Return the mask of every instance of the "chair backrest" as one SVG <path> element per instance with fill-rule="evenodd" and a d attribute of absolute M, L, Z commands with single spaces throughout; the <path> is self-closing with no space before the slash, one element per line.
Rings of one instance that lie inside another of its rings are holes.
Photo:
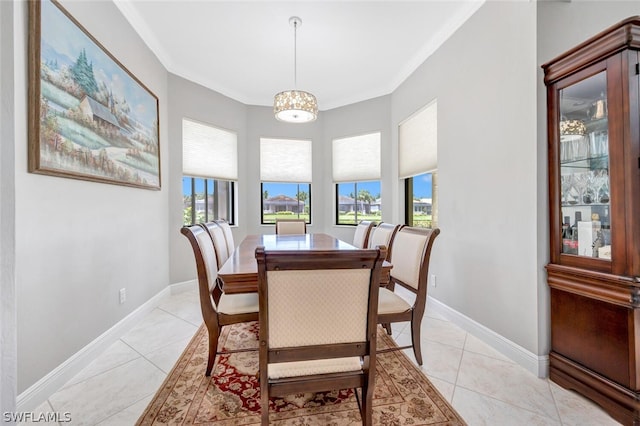
<path fill-rule="evenodd" d="M 229 254 L 225 237 L 223 228 L 219 226 L 216 222 L 209 222 L 200 224 L 203 228 L 207 230 L 213 242 L 215 248 L 217 263 L 218 269 L 225 263 L 229 256 Z"/>
<path fill-rule="evenodd" d="M 428 269 L 431 251 L 435 239 L 441 231 L 437 228 L 432 229 L 413 227 L 404 227 L 397 232 L 394 241 L 394 249 L 390 260 L 393 265 L 391 272 L 391 277 L 394 282 L 399 283 L 419 294 L 423 291 L 426 296 L 426 290 L 428 274 Z"/>
<path fill-rule="evenodd" d="M 235 249 L 235 245 L 233 236 L 230 225 L 226 220 L 216 220 L 215 222 L 223 229 L 227 246 L 227 250 L 230 257 L 232 255 Z"/>
<path fill-rule="evenodd" d="M 277 234 L 306 234 L 306 221 L 303 219 L 276 219 L 275 229 Z"/>
<path fill-rule="evenodd" d="M 270 350 L 280 348 L 279 354 L 269 352 L 268 362 L 295 361 L 353 356 L 364 356 L 362 342 L 368 342 L 374 353 L 377 317 L 377 303 L 381 266 L 386 254 L 386 248 L 367 250 L 265 251 L 263 246 L 256 249 L 258 267 L 260 332 L 261 347 Z M 285 355 L 281 349 L 314 345 L 314 351 L 295 352 Z M 335 349 L 338 344 L 347 345 L 360 342 L 360 347 L 356 350 L 354 345 L 348 350 L 346 346 L 340 351 Z"/>
<path fill-rule="evenodd" d="M 372 229 L 369 239 L 368 244 L 368 248 L 374 248 L 379 245 L 383 245 L 388 248 L 387 259 L 390 259 L 393 249 L 394 240 L 397 232 L 403 226 L 398 224 L 380 223 L 376 227 Z"/>
<path fill-rule="evenodd" d="M 255 252 L 258 266 L 259 312 L 259 376 L 261 395 L 262 425 L 269 424 L 269 397 L 360 387 L 362 391 L 359 406 L 363 424 L 372 424 L 372 403 L 375 375 L 378 296 L 382 262 L 386 254 L 386 248 L 371 250 L 265 251 L 264 247 L 258 247 Z"/>
<path fill-rule="evenodd" d="M 217 315 L 212 302 L 212 294 L 216 287 L 217 272 L 218 268 L 214 245 L 209 233 L 202 227 L 198 225 L 184 226 L 180 231 L 190 241 L 194 254 L 196 263 L 199 292 L 201 309 L 204 321 L 208 324 L 215 320 L 212 317 Z"/>
<path fill-rule="evenodd" d="M 353 246 L 364 249 L 368 247 L 368 242 L 371 231 L 371 229 L 375 226 L 374 222 L 370 221 L 361 221 L 356 227 L 353 240 Z"/>
<path fill-rule="evenodd" d="M 256 251 L 259 275 L 260 314 L 264 316 L 270 348 L 360 342 L 368 341 L 369 314 L 377 314 L 377 301 L 373 305 L 373 298 L 377 299 L 381 266 L 380 252 L 385 255 L 384 250 L 330 250 L 302 252 L 298 251 L 266 251 L 260 247 Z"/>

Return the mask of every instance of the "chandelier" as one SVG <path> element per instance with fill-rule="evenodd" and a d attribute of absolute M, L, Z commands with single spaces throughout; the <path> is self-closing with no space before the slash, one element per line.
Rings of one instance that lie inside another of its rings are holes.
<path fill-rule="evenodd" d="M 280 121 L 294 123 L 303 123 L 315 121 L 317 117 L 318 110 L 316 98 L 313 94 L 305 91 L 297 90 L 297 29 L 302 23 L 301 18 L 293 16 L 289 20 L 290 25 L 294 26 L 294 90 L 283 91 L 275 95 L 274 104 L 274 113 L 276 118 Z"/>

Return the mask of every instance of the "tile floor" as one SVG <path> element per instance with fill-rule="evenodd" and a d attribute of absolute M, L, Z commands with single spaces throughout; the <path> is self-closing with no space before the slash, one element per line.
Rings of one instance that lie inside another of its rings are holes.
<path fill-rule="evenodd" d="M 618 424 L 594 404 L 572 392 L 567 391 L 547 380 L 539 379 L 476 338 L 437 314 L 426 313 L 423 323 L 423 371 L 437 388 L 470 425 L 614 425 Z M 39 407 L 35 412 L 70 412 L 72 418 L 71 425 L 108 425 L 125 426 L 134 424 L 201 323 L 197 291 L 186 291 L 166 298 L 157 308 Z M 400 345 L 410 344 L 410 335 L 406 333 L 407 323 L 394 325 L 394 336 Z M 412 350 L 405 351 L 413 359 Z"/>

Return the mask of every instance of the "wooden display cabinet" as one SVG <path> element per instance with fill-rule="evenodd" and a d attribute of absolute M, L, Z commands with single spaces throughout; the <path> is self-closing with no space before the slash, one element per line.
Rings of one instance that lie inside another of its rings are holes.
<path fill-rule="evenodd" d="M 640 74 L 640 17 L 632 17 L 617 24 L 543 65 L 547 90 L 550 240 L 550 263 L 546 266 L 551 299 L 551 334 L 550 379 L 564 387 L 575 390 L 602 406 L 610 415 L 623 424 L 640 424 Z"/>

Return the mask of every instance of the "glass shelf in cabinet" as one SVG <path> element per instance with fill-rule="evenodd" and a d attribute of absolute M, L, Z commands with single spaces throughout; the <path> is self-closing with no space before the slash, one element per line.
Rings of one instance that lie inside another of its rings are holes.
<path fill-rule="evenodd" d="M 562 202 L 561 205 L 563 207 L 574 207 L 578 208 L 591 207 L 599 207 L 597 206 L 605 207 L 609 207 L 611 203 L 607 202 L 582 203 Z"/>
<path fill-rule="evenodd" d="M 591 170 L 598 169 L 604 169 L 608 170 L 609 156 L 607 155 L 602 155 L 600 156 L 588 157 L 584 158 L 569 160 L 561 161 L 560 163 L 563 168 L 576 169 L 587 169 Z"/>

